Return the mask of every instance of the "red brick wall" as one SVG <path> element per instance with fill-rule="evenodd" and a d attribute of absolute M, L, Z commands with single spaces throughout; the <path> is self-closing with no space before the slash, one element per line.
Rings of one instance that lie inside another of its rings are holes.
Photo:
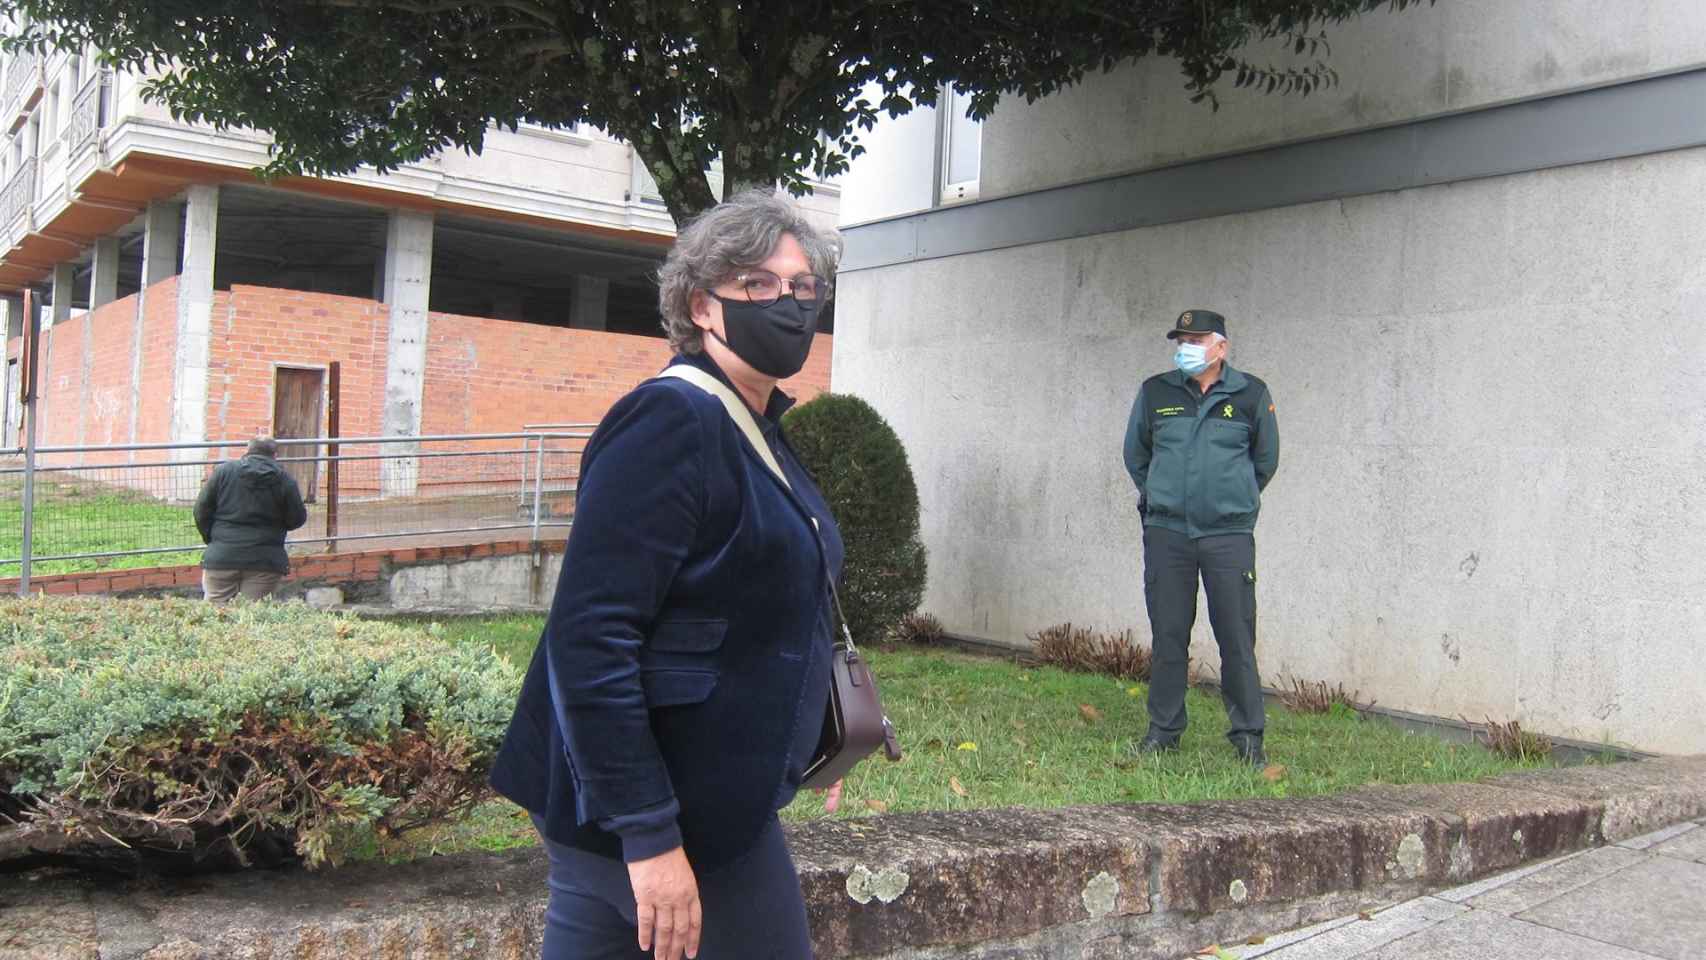
<path fill-rule="evenodd" d="M 672 354 L 663 339 L 437 313 L 430 317 L 423 433 L 512 433 L 527 424 L 597 422 L 616 400 L 642 381 L 657 374 Z M 819 335 L 803 372 L 783 383 L 783 389 L 805 402 L 828 388 L 833 337 Z"/>
<path fill-rule="evenodd" d="M 427 434 L 515 432 L 528 423 L 595 422 L 618 397 L 665 365 L 670 351 L 662 339 L 437 313 L 430 316 L 422 429 Z M 209 440 L 241 439 L 271 431 L 274 372 L 277 365 L 323 366 L 335 359 L 342 363 L 342 435 L 371 436 L 381 432 L 388 329 L 388 307 L 371 300 L 238 284 L 213 296 L 207 430 Z M 83 371 L 83 321 L 77 320 L 48 331 L 43 380 L 43 444 L 128 442 L 135 298 L 102 307 L 91 323 L 93 355 L 86 386 Z M 145 306 L 137 443 L 171 440 L 177 315 L 176 276 L 148 288 Z M 783 384 L 784 389 L 805 401 L 828 388 L 833 338 L 820 335 L 803 372 Z M 160 460 L 164 454 L 138 453 L 138 461 Z"/>
<path fill-rule="evenodd" d="M 372 300 L 237 284 L 230 292 L 215 292 L 210 357 L 208 439 L 244 439 L 273 430 L 273 392 L 276 364 L 323 367 L 335 360 L 341 362 L 342 402 L 339 427 L 343 436 L 374 436 L 380 432 L 388 329 L 388 307 Z"/>
<path fill-rule="evenodd" d="M 146 292 L 141 371 L 140 398 L 136 443 L 170 442 L 177 339 L 177 293 L 178 279 L 174 276 L 150 286 Z M 160 459 L 159 455 L 138 453 L 137 460 Z"/>
<path fill-rule="evenodd" d="M 82 443 L 91 445 L 130 443 L 131 410 L 133 403 L 136 294 L 98 308 L 89 319 L 91 356 Z"/>
<path fill-rule="evenodd" d="M 42 367 L 38 385 L 39 390 L 37 443 L 41 446 L 68 446 L 78 444 L 79 414 L 83 398 L 83 359 L 84 323 L 78 318 L 43 329 L 43 341 L 40 348 Z"/>

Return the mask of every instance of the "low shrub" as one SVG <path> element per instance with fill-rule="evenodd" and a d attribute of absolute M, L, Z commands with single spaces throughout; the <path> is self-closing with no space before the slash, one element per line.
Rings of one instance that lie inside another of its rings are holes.
<path fill-rule="evenodd" d="M 1336 710 L 1360 714 L 1374 706 L 1372 700 L 1365 704 L 1359 701 L 1360 691 L 1347 693 L 1342 683 L 1335 686 L 1329 686 L 1325 681 L 1311 682 L 1292 678 L 1277 691 L 1277 697 L 1285 707 L 1295 713 L 1328 713 Z"/>
<path fill-rule="evenodd" d="M 485 775 L 513 708 L 520 677 L 514 667 L 483 648 L 451 644 L 423 627 L 352 619 L 293 604 L 262 603 L 217 607 L 191 600 L 36 599 L 0 601 L 0 825 L 0 861 L 12 858 L 106 864 L 132 869 L 206 869 L 301 860 L 312 866 L 332 862 L 373 833 L 393 834 L 458 815 L 485 795 Z"/>
<path fill-rule="evenodd" d="M 1488 717 L 1484 729 L 1476 730 L 1474 725 L 1464 717 L 1464 722 L 1470 725 L 1476 740 L 1492 752 L 1508 759 L 1526 761 L 1544 758 L 1552 754 L 1554 743 L 1546 736 L 1522 729 L 1518 721 L 1498 722 Z"/>
<path fill-rule="evenodd" d="M 893 631 L 894 638 L 899 641 L 919 645 L 931 645 L 940 644 L 946 637 L 946 632 L 939 619 L 929 613 L 910 613 L 903 616 Z"/>
<path fill-rule="evenodd" d="M 1104 634 L 1085 628 L 1076 628 L 1069 622 L 1050 627 L 1028 636 L 1039 659 L 1046 663 L 1070 670 L 1101 673 L 1121 678 L 1148 682 L 1151 676 L 1152 658 L 1150 649 L 1136 643 L 1130 630 L 1115 634 Z"/>

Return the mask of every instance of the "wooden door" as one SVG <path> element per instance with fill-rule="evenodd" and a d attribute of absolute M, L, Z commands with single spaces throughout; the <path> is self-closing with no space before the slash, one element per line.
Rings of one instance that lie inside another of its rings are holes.
<path fill-rule="evenodd" d="M 275 372 L 273 435 L 279 442 L 279 458 L 316 456 L 321 448 L 316 444 L 288 444 L 287 438 L 317 438 L 321 436 L 323 385 L 324 372 L 320 370 L 279 367 Z M 305 501 L 314 502 L 317 492 L 318 462 L 309 461 L 282 464 L 299 485 Z"/>

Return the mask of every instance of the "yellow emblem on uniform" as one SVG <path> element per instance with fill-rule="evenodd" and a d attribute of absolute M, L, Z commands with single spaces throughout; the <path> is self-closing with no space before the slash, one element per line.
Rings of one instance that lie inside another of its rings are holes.
<path fill-rule="evenodd" d="M 1234 407 L 1230 404 L 1223 405 L 1223 417 L 1229 419 L 1234 418 Z"/>
<path fill-rule="evenodd" d="M 1180 325 L 1187 327 L 1191 325 L 1193 321 L 1193 316 L 1191 312 L 1184 312 L 1180 318 Z"/>

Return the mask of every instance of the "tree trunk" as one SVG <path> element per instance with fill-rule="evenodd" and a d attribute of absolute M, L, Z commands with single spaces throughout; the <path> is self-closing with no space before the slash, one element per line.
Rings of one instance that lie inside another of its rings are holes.
<path fill-rule="evenodd" d="M 623 130 L 612 131 L 628 140 L 657 184 L 659 193 L 678 228 L 699 213 L 716 204 L 719 200 L 711 189 L 706 171 L 690 160 L 682 162 L 687 152 L 685 141 L 677 132 L 659 130 L 655 127 L 643 127 L 626 136 Z"/>
<path fill-rule="evenodd" d="M 757 135 L 726 143 L 723 158 L 724 200 L 750 188 L 775 189 L 780 178 L 776 160 L 776 149 L 767 143 L 762 130 Z"/>

